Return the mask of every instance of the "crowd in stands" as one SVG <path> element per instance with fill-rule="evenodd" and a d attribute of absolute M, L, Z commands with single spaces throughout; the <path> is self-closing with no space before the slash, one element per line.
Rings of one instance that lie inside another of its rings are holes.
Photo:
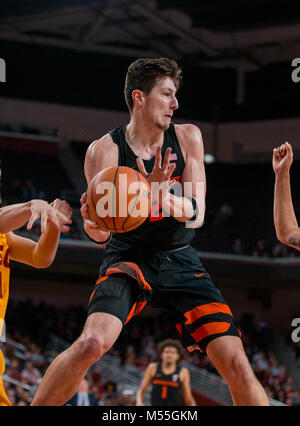
<path fill-rule="evenodd" d="M 52 359 L 52 354 L 49 342 L 49 335 L 53 334 L 71 344 L 80 335 L 86 316 L 86 312 L 83 306 L 71 307 L 62 310 L 42 302 L 36 305 L 29 299 L 25 301 L 15 302 L 11 300 L 8 307 L 6 321 L 7 336 L 28 348 L 20 354 L 8 343 L 1 345 L 7 362 L 6 375 L 28 387 L 24 389 L 19 385 L 4 381 L 8 396 L 13 405 L 29 405 L 40 381 Z M 278 362 L 272 349 L 273 333 L 266 323 L 256 323 L 250 315 L 246 314 L 239 320 L 244 332 L 244 346 L 253 369 L 270 397 L 289 405 L 300 405 L 300 394 L 295 388 L 294 384 L 285 367 Z M 113 357 L 114 365 L 138 368 L 142 374 L 149 363 L 158 360 L 157 343 L 169 337 L 178 338 L 177 330 L 161 315 L 149 318 L 140 314 L 124 328 L 119 338 L 108 354 Z M 66 405 L 135 405 L 135 395 L 125 394 L 118 390 L 118 377 L 108 374 L 104 375 L 101 369 L 98 365 L 89 371 L 80 386 L 77 393 Z M 183 350 L 182 355 L 182 361 L 187 362 L 214 373 L 218 374 L 211 362 L 198 351 L 190 352 Z"/>

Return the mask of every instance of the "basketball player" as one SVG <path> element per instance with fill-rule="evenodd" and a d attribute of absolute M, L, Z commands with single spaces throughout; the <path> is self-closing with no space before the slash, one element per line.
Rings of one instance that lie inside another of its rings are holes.
<path fill-rule="evenodd" d="M 150 385 L 152 384 L 151 401 L 151 406 L 177 406 L 181 405 L 181 398 L 183 397 L 186 406 L 196 406 L 196 403 L 192 394 L 190 386 L 190 379 L 189 370 L 184 367 L 180 367 L 179 363 L 181 352 L 181 345 L 179 341 L 173 339 L 169 339 L 160 343 L 159 348 L 161 361 L 158 363 L 154 362 L 150 363 L 145 372 L 145 374 L 140 387 L 137 393 L 136 401 L 136 405 L 140 406 L 143 405 L 144 395 Z"/>
<path fill-rule="evenodd" d="M 10 260 L 21 262 L 37 268 L 46 268 L 50 266 L 54 259 L 58 245 L 60 232 L 68 232 L 72 211 L 70 206 L 66 202 L 57 199 L 50 205 L 46 202 L 42 200 L 33 200 L 23 203 L 5 206 L 0 209 L 0 337 L 3 332 L 5 315 L 9 293 Z M 16 235 L 12 231 L 21 227 L 28 221 L 27 229 L 30 230 L 33 224 L 39 217 L 41 221 L 42 233 L 38 242 Z M 11 404 L 7 397 L 1 377 L 5 370 L 5 363 L 3 354 L 0 349 L 0 406 L 10 406 Z M 0 180 L 1 178 L 1 168 L 0 170 Z"/>
<path fill-rule="evenodd" d="M 287 141 L 279 147 L 273 150 L 273 169 L 275 173 L 274 204 L 274 222 L 277 238 L 283 243 L 300 251 L 300 231 L 297 220 L 295 215 L 291 193 L 290 178 L 290 168 L 293 161 L 293 151 L 291 146 Z"/>
<path fill-rule="evenodd" d="M 173 125 L 172 120 L 173 114 L 178 108 L 176 93 L 179 87 L 181 71 L 176 62 L 165 58 L 155 59 L 140 59 L 130 64 L 125 81 L 125 97 L 130 113 L 130 122 L 105 134 L 102 138 L 93 142 L 87 150 L 84 167 L 87 183 L 100 171 L 108 167 L 123 166 L 137 168 L 149 182 L 166 183 L 165 188 L 170 180 L 177 180 L 186 191 L 182 196 L 172 194 L 164 188 L 153 195 L 154 212 L 138 229 L 122 234 L 111 234 L 102 230 L 90 219 L 85 194 L 81 198 L 81 211 L 84 221 L 84 230 L 95 243 L 106 248 L 103 262 L 100 268 L 100 275 L 90 299 L 86 324 L 78 340 L 55 359 L 46 372 L 33 400 L 33 405 L 62 405 L 72 397 L 89 367 L 111 348 L 118 337 L 124 325 L 147 305 L 163 310 L 175 325 L 181 337 L 182 346 L 191 351 L 197 349 L 207 354 L 229 386 L 235 405 L 269 405 L 267 395 L 253 373 L 243 348 L 240 332 L 229 308 L 218 289 L 214 285 L 190 243 L 195 234 L 194 228 L 202 224 L 205 211 L 205 173 L 202 135 L 198 127 L 190 124 Z M 171 214 L 165 218 L 161 206 Z"/>

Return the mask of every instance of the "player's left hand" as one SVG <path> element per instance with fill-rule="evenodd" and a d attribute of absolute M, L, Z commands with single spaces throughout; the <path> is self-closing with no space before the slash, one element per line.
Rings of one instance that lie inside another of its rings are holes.
<path fill-rule="evenodd" d="M 137 165 L 140 173 L 146 178 L 150 185 L 151 189 L 152 197 L 156 200 L 161 204 L 166 195 L 169 191 L 170 187 L 177 182 L 170 179 L 176 167 L 174 163 L 170 164 L 170 155 L 172 150 L 173 149 L 169 147 L 166 151 L 164 159 L 162 165 L 161 146 L 157 150 L 155 158 L 155 162 L 151 173 L 147 173 L 144 164 L 143 159 L 137 157 Z"/>

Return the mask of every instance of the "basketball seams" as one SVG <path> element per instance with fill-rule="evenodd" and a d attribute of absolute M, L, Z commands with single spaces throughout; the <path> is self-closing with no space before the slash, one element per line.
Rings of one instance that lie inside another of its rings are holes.
<path fill-rule="evenodd" d="M 116 195 L 115 190 L 116 186 L 116 182 L 119 169 L 119 166 L 118 166 L 115 172 L 114 180 L 113 185 L 113 195 L 112 199 L 113 207 L 113 224 L 115 232 L 117 232 L 117 229 L 115 221 L 116 213 L 116 206 L 115 201 Z"/>
<path fill-rule="evenodd" d="M 135 198 L 135 202 L 130 212 L 128 212 L 128 216 L 125 219 L 121 227 L 121 229 L 125 231 L 125 225 L 128 220 L 131 216 L 131 214 L 135 208 L 139 199 L 140 191 L 141 184 L 139 175 L 136 170 L 133 169 L 137 177 L 139 185 L 138 191 Z M 135 224 L 140 222 L 141 221 L 136 221 Z M 144 219 L 143 217 L 142 219 Z"/>

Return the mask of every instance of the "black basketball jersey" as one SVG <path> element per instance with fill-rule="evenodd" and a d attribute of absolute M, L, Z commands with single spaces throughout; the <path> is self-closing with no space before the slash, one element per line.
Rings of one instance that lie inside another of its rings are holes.
<path fill-rule="evenodd" d="M 106 248 L 106 252 L 124 250 L 132 248 L 138 248 L 150 250 L 154 249 L 161 250 L 170 250 L 189 244 L 195 235 L 195 231 L 191 228 L 187 228 L 184 223 L 178 221 L 169 215 L 168 218 L 160 205 L 152 205 L 151 213 L 144 223 L 136 229 L 125 233 L 114 233 L 110 242 Z M 162 162 L 168 146 L 172 148 L 170 159 L 170 163 L 176 163 L 176 167 L 172 175 L 171 179 L 181 182 L 181 176 L 185 166 L 183 155 L 178 141 L 173 123 L 171 123 L 169 129 L 164 132 L 164 139 L 162 149 Z M 126 125 L 109 132 L 113 140 L 118 146 L 118 165 L 130 167 L 138 170 L 136 161 L 137 157 L 128 144 L 125 137 L 125 133 Z M 149 174 L 154 166 L 155 156 L 149 160 L 144 160 L 145 169 Z"/>
<path fill-rule="evenodd" d="M 164 374 L 162 370 L 161 361 L 158 365 L 155 376 L 152 380 L 151 403 L 152 406 L 180 406 L 181 402 L 181 383 L 179 377 L 181 367 L 177 365 L 175 371 L 168 375 Z"/>

